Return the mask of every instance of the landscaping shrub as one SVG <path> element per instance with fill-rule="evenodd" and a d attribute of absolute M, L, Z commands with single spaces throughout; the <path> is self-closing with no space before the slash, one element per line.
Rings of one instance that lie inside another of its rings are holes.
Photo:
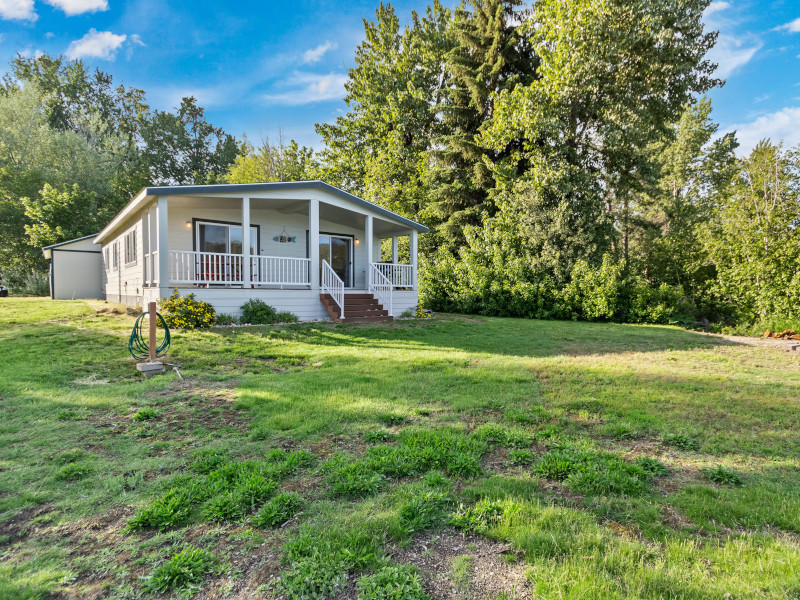
<path fill-rule="evenodd" d="M 170 328 L 193 329 L 211 327 L 215 320 L 216 312 L 214 308 L 210 303 L 197 300 L 193 292 L 181 297 L 177 288 L 168 299 L 162 299 L 160 309 L 163 317 Z"/>
<path fill-rule="evenodd" d="M 224 313 L 217 313 L 215 320 L 217 325 L 230 325 L 239 323 L 239 318 L 235 315 Z"/>
<path fill-rule="evenodd" d="M 403 566 L 388 566 L 371 575 L 364 576 L 357 581 L 358 600 L 426 600 L 430 597 L 423 590 L 419 576 L 414 568 Z"/>
<path fill-rule="evenodd" d="M 262 300 L 253 298 L 245 302 L 241 307 L 241 313 L 240 322 L 253 325 L 259 325 L 276 323 L 278 315 L 277 311 Z"/>
<path fill-rule="evenodd" d="M 734 471 L 720 465 L 715 468 L 703 468 L 701 471 L 704 476 L 709 480 L 720 485 L 737 486 L 742 486 L 744 482 L 741 477 Z"/>
<path fill-rule="evenodd" d="M 287 311 L 281 311 L 276 314 L 276 323 L 294 323 L 298 321 L 298 317 L 294 313 Z"/>
<path fill-rule="evenodd" d="M 497 246 L 509 242 L 509 232 L 503 231 L 498 238 L 485 239 L 480 235 L 473 236 L 457 258 L 446 252 L 423 258 L 420 270 L 420 300 L 437 311 L 530 318 L 667 324 L 676 320 L 692 322 L 700 310 L 687 299 L 682 289 L 662 283 L 657 286 L 652 285 L 611 254 L 606 253 L 599 263 L 578 259 L 569 272 L 556 281 L 550 273 L 531 271 L 529 257 L 507 247 L 502 270 L 495 265 Z"/>
<path fill-rule="evenodd" d="M 217 559 L 212 553 L 204 549 L 188 546 L 174 556 L 168 561 L 156 568 L 146 580 L 145 586 L 148 591 L 160 593 L 166 593 L 171 591 L 180 592 L 192 592 L 200 589 L 201 585 L 207 576 L 217 568 Z"/>
<path fill-rule="evenodd" d="M 32 271 L 23 276 L 21 283 L 15 291 L 23 295 L 38 296 L 49 296 L 50 292 L 48 274 L 44 272 Z"/>
<path fill-rule="evenodd" d="M 304 503 L 299 494 L 292 492 L 282 492 L 265 504 L 256 514 L 252 520 L 253 525 L 260 527 L 277 527 L 287 522 L 299 512 Z"/>

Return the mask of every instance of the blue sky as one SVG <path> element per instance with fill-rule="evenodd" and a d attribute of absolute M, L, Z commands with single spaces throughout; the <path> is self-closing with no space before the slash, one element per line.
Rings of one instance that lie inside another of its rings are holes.
<path fill-rule="evenodd" d="M 333 120 L 342 110 L 347 67 L 352 66 L 355 47 L 363 37 L 362 17 L 372 17 L 378 0 L 336 1 L 291 0 L 282 2 L 171 2 L 161 0 L 0 0 L 0 60 L 6 64 L 17 52 L 27 55 L 43 52 L 78 57 L 113 74 L 116 81 L 145 89 L 152 107 L 172 109 L 184 95 L 194 94 L 205 108 L 211 121 L 237 136 L 244 132 L 255 143 L 265 135 L 275 138 L 279 132 L 304 144 L 319 146 L 313 123 Z M 745 151 L 761 137 L 783 138 L 792 144 L 800 143 L 800 0 L 751 1 L 715 0 L 705 14 L 708 25 L 722 32 L 712 55 L 728 84 L 711 93 L 716 117 L 723 131 L 737 128 Z M 412 9 L 423 10 L 427 1 L 392 2 L 405 20 Z"/>

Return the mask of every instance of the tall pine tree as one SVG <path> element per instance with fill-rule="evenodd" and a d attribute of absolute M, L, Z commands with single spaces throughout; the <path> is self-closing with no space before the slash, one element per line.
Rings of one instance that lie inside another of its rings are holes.
<path fill-rule="evenodd" d="M 490 151 L 476 143 L 476 137 L 493 114 L 493 93 L 514 89 L 518 84 L 526 85 L 535 80 L 537 59 L 531 45 L 518 30 L 523 17 L 520 0 L 470 0 L 469 6 L 462 5 L 456 9 L 451 33 L 454 44 L 446 56 L 446 67 L 451 84 L 442 91 L 439 107 L 443 135 L 434 140 L 431 194 L 431 212 L 439 222 L 438 232 L 441 244 L 454 248 L 463 242 L 463 226 L 480 224 L 483 218 L 494 213 L 490 192 L 494 185 L 494 179 L 486 161 L 495 162 L 508 152 L 508 148 Z"/>

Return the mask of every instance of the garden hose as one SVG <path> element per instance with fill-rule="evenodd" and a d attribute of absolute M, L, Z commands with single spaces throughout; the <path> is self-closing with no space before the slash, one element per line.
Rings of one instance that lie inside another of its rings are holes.
<path fill-rule="evenodd" d="M 149 316 L 149 313 L 145 312 L 138 316 L 133 328 L 128 344 L 128 348 L 131 355 L 137 360 L 149 359 L 149 332 L 143 332 L 145 318 Z M 161 343 L 156 347 L 155 352 L 156 358 L 164 356 L 168 350 L 170 345 L 170 334 L 169 329 L 164 319 L 160 313 L 156 313 L 159 325 L 164 329 L 164 337 Z"/>

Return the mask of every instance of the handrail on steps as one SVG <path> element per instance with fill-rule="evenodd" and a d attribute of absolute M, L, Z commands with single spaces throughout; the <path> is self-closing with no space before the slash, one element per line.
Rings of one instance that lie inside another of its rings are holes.
<path fill-rule="evenodd" d="M 344 282 L 335 272 L 325 259 L 322 259 L 322 266 L 321 289 L 323 294 L 328 293 L 340 308 L 340 318 L 344 319 Z"/>
<path fill-rule="evenodd" d="M 369 278 L 369 293 L 377 296 L 381 303 L 388 312 L 389 316 L 393 317 L 392 296 L 392 292 L 393 286 L 392 282 L 374 263 L 370 263 Z"/>

